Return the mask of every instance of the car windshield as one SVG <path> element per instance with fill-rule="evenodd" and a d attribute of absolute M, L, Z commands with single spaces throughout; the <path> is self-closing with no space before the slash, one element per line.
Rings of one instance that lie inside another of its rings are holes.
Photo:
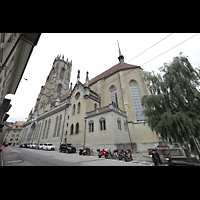
<path fill-rule="evenodd" d="M 48 144 L 48 146 L 53 146 L 53 144 Z"/>

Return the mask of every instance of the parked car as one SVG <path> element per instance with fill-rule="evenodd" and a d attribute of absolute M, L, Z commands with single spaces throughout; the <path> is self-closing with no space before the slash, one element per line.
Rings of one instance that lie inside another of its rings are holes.
<path fill-rule="evenodd" d="M 60 152 L 64 152 L 67 153 L 65 152 L 71 153 L 69 152 L 75 153 L 76 152 L 76 148 L 70 143 L 65 143 L 67 144 L 61 144 L 59 150 Z"/>
<path fill-rule="evenodd" d="M 32 143 L 27 143 L 26 148 L 30 148 L 30 144 Z"/>
<path fill-rule="evenodd" d="M 44 143 L 43 148 L 45 150 L 55 150 L 55 146 L 53 144 L 49 143 Z"/>
<path fill-rule="evenodd" d="M 32 143 L 31 148 L 34 149 L 38 144 L 39 143 Z"/>
<path fill-rule="evenodd" d="M 43 144 L 39 143 L 35 146 L 35 149 L 40 149 L 38 150 L 43 149 Z"/>
<path fill-rule="evenodd" d="M 18 147 L 22 148 L 26 148 L 25 147 L 26 144 L 22 144 Z"/>

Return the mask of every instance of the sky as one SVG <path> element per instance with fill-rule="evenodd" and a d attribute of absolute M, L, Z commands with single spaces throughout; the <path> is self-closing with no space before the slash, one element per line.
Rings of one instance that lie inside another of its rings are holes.
<path fill-rule="evenodd" d="M 199 34 L 151 61 L 147 63 L 146 62 L 157 56 L 180 43 L 196 34 L 197 33 L 174 33 L 170 35 L 170 33 L 42 33 L 38 42 L 37 46 L 35 46 L 27 65 L 15 95 L 9 94 L 4 97 L 10 99 L 12 106 L 8 113 L 10 115 L 6 122 L 26 121 L 31 110 L 34 106 L 42 85 L 44 85 L 47 77 L 52 67 L 54 59 L 59 55 L 64 56 L 64 60 L 72 61 L 72 65 L 71 82 L 75 85 L 77 77 L 77 71 L 80 70 L 80 81 L 85 84 L 86 72 L 89 71 L 89 79 L 93 78 L 99 74 L 115 65 L 119 62 L 118 58 L 119 54 L 117 40 L 119 43 L 120 49 L 126 63 L 141 66 L 146 71 L 153 71 L 157 73 L 159 68 L 165 63 L 169 63 L 182 51 L 184 56 L 188 56 L 188 59 L 194 68 L 200 67 L 200 34 Z M 168 37 L 147 51 L 144 51 L 161 40 L 166 37 Z M 133 58 L 141 53 L 137 58 Z"/>

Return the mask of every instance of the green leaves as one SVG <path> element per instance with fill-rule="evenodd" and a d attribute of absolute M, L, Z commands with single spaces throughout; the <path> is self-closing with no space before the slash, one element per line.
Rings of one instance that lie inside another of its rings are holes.
<path fill-rule="evenodd" d="M 175 57 L 172 62 L 168 64 L 164 62 L 164 66 L 159 68 L 160 73 L 156 74 L 152 71 L 153 72 L 144 72 L 145 81 L 147 82 L 151 95 L 147 95 L 143 96 L 142 100 L 142 104 L 145 108 L 143 112 L 146 118 L 149 127 L 158 134 L 160 134 L 163 140 L 168 140 L 168 138 L 171 142 L 188 143 L 193 144 L 191 141 L 190 135 L 188 127 L 190 128 L 194 136 L 199 140 L 200 131 L 198 131 L 200 124 L 200 94 L 199 90 L 200 82 L 200 77 L 199 70 L 192 67 L 187 58 L 180 53 L 179 56 Z"/>

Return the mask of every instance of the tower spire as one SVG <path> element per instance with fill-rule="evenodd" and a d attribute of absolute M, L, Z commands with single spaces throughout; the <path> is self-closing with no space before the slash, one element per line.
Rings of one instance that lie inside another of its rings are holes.
<path fill-rule="evenodd" d="M 117 40 L 119 52 L 119 57 L 118 58 L 120 63 L 124 63 L 124 57 L 121 53 L 119 45 L 119 42 Z"/>

